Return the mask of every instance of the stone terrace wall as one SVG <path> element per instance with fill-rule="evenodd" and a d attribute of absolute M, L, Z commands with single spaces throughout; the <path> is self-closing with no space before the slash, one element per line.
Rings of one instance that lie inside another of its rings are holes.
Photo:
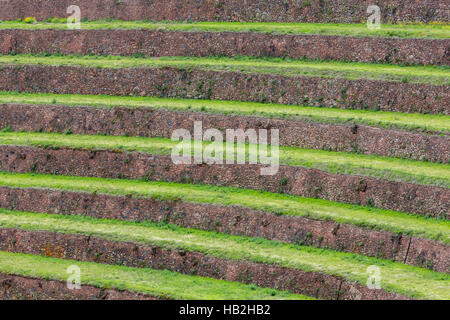
<path fill-rule="evenodd" d="M 340 60 L 364 62 L 375 62 L 444 65 L 450 64 L 450 39 L 409 39 L 365 37 L 350 37 L 307 35 L 275 35 L 260 33 L 204 32 L 177 32 L 142 30 L 78 30 L 74 31 L 64 30 L 0 30 L 0 54 L 21 53 L 83 54 L 108 55 L 132 55 L 138 53 L 150 56 L 213 56 L 220 55 L 231 56 L 242 55 L 264 57 L 263 56 Z"/>
<path fill-rule="evenodd" d="M 141 108 L 124 108 L 120 107 L 108 108 L 79 107 L 48 105 L 33 105 L 5 104 L 0 106 L 0 129 L 9 127 L 16 131 L 30 131 L 57 132 L 64 133 L 69 130 L 75 134 L 98 134 L 140 136 L 149 137 L 163 137 L 170 138 L 174 129 L 183 128 L 193 133 L 194 121 L 202 121 L 204 129 L 215 128 L 223 132 L 228 128 L 239 129 L 279 129 L 280 145 L 293 146 L 310 149 L 320 149 L 347 152 L 353 152 L 357 151 L 366 154 L 375 154 L 385 156 L 398 157 L 446 163 L 450 161 L 449 136 L 445 135 L 416 133 L 402 130 L 392 130 L 361 125 L 327 124 L 304 121 L 275 119 L 249 116 L 216 115 L 200 112 L 167 111 L 163 109 Z"/>
<path fill-rule="evenodd" d="M 359 284 L 348 281 L 341 277 L 315 272 L 306 272 L 296 269 L 267 264 L 250 262 L 243 260 L 233 260 L 218 258 L 197 252 L 186 251 L 181 249 L 175 250 L 161 248 L 157 246 L 148 246 L 127 242 L 117 242 L 89 236 L 61 234 L 42 231 L 41 232 L 9 229 L 0 229 L 0 249 L 4 251 L 46 255 L 60 258 L 145 268 L 160 269 L 166 269 L 186 274 L 190 274 L 258 285 L 262 287 L 269 287 L 280 290 L 303 294 L 320 298 L 336 300 L 343 296 L 349 299 L 352 293 L 347 291 L 353 286 L 361 295 L 360 299 L 404 299 L 405 296 L 383 290 L 373 290 Z"/>
<path fill-rule="evenodd" d="M 51 17 L 62 17 L 67 16 L 65 9 L 71 5 L 78 5 L 81 9 L 82 17 L 90 19 L 109 18 L 128 20 L 140 20 L 144 19 L 155 20 L 234 21 L 259 21 L 353 23 L 364 21 L 368 18 L 367 7 L 376 3 L 380 6 L 382 15 L 382 22 L 418 21 L 422 22 L 437 21 L 450 21 L 449 15 L 450 3 L 445 0 L 381 0 L 377 1 L 367 0 L 288 0 L 284 1 L 274 0 L 146 0 L 92 0 L 88 1 L 76 0 L 5 0 L 1 2 L 0 20 L 8 20 L 33 16 L 40 20 Z"/>
<path fill-rule="evenodd" d="M 74 67 L 76 66 L 5 65 L 0 70 L 0 90 L 8 91 L 89 94 L 158 96 L 169 97 L 248 101 L 288 104 L 304 104 L 354 109 L 366 108 L 387 111 L 437 113 L 450 114 L 450 86 L 383 81 L 322 78 L 316 77 L 293 77 L 270 74 L 194 70 L 183 70 L 175 68 L 133 68 L 119 69 Z"/>
<path fill-rule="evenodd" d="M 298 216 L 278 215 L 237 206 L 226 206 L 190 203 L 181 201 L 165 201 L 149 198 L 137 198 L 65 191 L 37 189 L 27 189 L 0 187 L 0 207 L 17 210 L 69 215 L 82 215 L 104 219 L 115 219 L 129 221 L 143 221 L 164 222 L 185 227 L 251 237 L 261 237 L 266 239 L 330 249 L 377 257 L 426 268 L 441 272 L 448 272 L 450 261 L 450 253 L 446 245 L 436 241 L 401 235 L 386 231 L 373 230 L 332 221 L 317 220 Z"/>
<path fill-rule="evenodd" d="M 377 179 L 364 176 L 333 174 L 318 170 L 301 167 L 280 166 L 278 173 L 272 176 L 262 176 L 260 173 L 261 165 L 241 165 L 237 164 L 211 165 L 204 164 L 178 165 L 174 164 L 170 156 L 156 156 L 145 153 L 131 152 L 60 149 L 56 150 L 31 147 L 21 147 L 0 145 L 0 170 L 14 172 L 30 172 L 67 175 L 135 179 L 146 178 L 153 181 L 170 181 L 182 183 L 196 183 L 214 185 L 222 185 L 290 194 L 312 198 L 321 198 L 333 201 L 375 206 L 381 208 L 433 216 L 448 216 L 448 204 L 450 200 L 450 189 Z M 288 182 L 282 182 L 286 177 Z"/>
<path fill-rule="evenodd" d="M 143 294 L 120 290 L 100 288 L 92 286 L 82 285 L 79 290 L 71 290 L 67 288 L 67 281 L 62 281 L 48 280 L 0 273 L 0 300 L 160 300 L 158 298 Z"/>

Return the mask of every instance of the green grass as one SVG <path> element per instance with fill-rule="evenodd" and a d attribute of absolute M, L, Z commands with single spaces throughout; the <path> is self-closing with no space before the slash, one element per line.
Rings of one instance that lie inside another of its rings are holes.
<path fill-rule="evenodd" d="M 407 113 L 329 108 L 260 103 L 252 102 L 188 99 L 145 97 L 139 97 L 96 95 L 62 94 L 32 93 L 24 93 L 0 91 L 0 103 L 45 104 L 53 104 L 73 106 L 87 105 L 95 107 L 113 107 L 120 106 L 132 108 L 143 107 L 168 109 L 166 110 L 205 112 L 217 114 L 224 114 L 257 116 L 295 120 L 303 120 L 327 123 L 358 124 L 364 124 L 386 128 L 397 128 L 415 131 L 430 131 L 444 133 L 450 133 L 450 116 L 442 115 L 428 115 L 413 113 Z"/>
<path fill-rule="evenodd" d="M 293 147 L 279 146 L 280 165 L 299 166 L 320 169 L 331 173 L 348 174 L 354 174 L 398 181 L 404 181 L 450 188 L 450 165 L 386 157 L 356 154 L 351 153 L 304 149 Z M 166 138 L 153 138 L 95 135 L 69 135 L 57 133 L 9 132 L 0 132 L 0 144 L 23 146 L 54 147 L 64 147 L 84 149 L 102 149 L 146 152 L 155 155 L 170 155 L 173 147 L 180 143 Z M 239 149 L 244 148 L 248 159 L 249 145 L 239 145 Z M 224 144 L 223 153 L 225 158 L 225 149 L 236 145 Z M 209 145 L 206 141 L 203 145 Z"/>
<path fill-rule="evenodd" d="M 301 216 L 319 219 L 333 220 L 340 223 L 346 223 L 373 229 L 382 230 L 440 241 L 445 244 L 450 244 L 450 221 L 443 219 L 428 218 L 420 216 L 393 211 L 334 202 L 326 200 L 305 198 L 296 196 L 229 187 L 224 187 L 149 181 L 50 175 L 0 172 L 0 186 L 24 188 L 41 188 L 58 190 L 104 194 L 119 196 L 130 196 L 138 198 L 152 198 L 162 200 L 172 200 L 196 203 L 231 206 L 235 205 L 273 213 L 279 215 Z"/>
<path fill-rule="evenodd" d="M 173 31 L 214 32 L 250 32 L 280 34 L 303 34 L 369 37 L 422 38 L 445 39 L 450 38 L 450 25 L 421 25 L 407 24 L 401 25 L 383 24 L 379 30 L 369 29 L 366 24 L 334 24 L 312 23 L 242 22 L 184 22 L 166 21 L 162 22 L 142 21 L 99 20 L 97 21 L 85 21 L 81 23 L 81 29 L 89 30 L 112 29 L 123 29 L 128 30 L 139 29 Z M 36 24 L 28 24 L 23 22 L 11 21 L 4 21 L 0 23 L 0 29 L 27 29 L 31 30 L 48 29 L 53 29 L 62 30 L 67 29 L 66 23 L 58 23 L 40 22 Z"/>
<path fill-rule="evenodd" d="M 250 74 L 260 73 L 265 74 L 276 74 L 293 77 L 297 76 L 331 78 L 355 79 L 356 80 L 363 79 L 400 82 L 425 83 L 436 85 L 450 85 L 450 66 L 405 66 L 385 64 L 378 64 L 336 61 L 300 60 L 277 58 L 259 58 L 240 56 L 231 58 L 225 57 L 163 57 L 153 58 L 110 56 L 103 56 L 41 55 L 21 54 L 19 55 L 0 55 L 0 65 L 37 65 L 60 66 L 76 66 L 117 69 L 122 68 L 141 68 L 145 67 L 158 68 L 171 67 L 181 69 L 196 69 L 208 71 L 229 71 L 247 73 L 251 79 Z"/>
<path fill-rule="evenodd" d="M 147 294 L 158 297 L 171 299 L 190 300 L 270 300 L 278 299 L 301 300 L 312 299 L 305 296 L 256 286 L 196 276 L 189 276 L 165 270 L 157 270 L 108 265 L 95 263 L 44 257 L 27 254 L 12 253 L 0 251 L 0 272 L 10 274 L 40 278 L 51 280 L 67 281 L 68 277 L 67 269 L 73 265 L 78 266 L 81 271 L 81 284 L 104 288 L 111 288 Z"/>
<path fill-rule="evenodd" d="M 431 271 L 394 262 L 352 254 L 289 244 L 257 238 L 252 238 L 181 228 L 169 225 L 158 225 L 151 223 L 139 223 L 100 219 L 95 219 L 87 217 L 54 215 L 9 211 L 0 209 L 0 227 L 17 229 L 50 231 L 67 234 L 78 234 L 99 237 L 115 241 L 136 243 L 146 245 L 155 245 L 168 249 L 183 249 L 188 251 L 199 252 L 216 257 L 237 260 L 244 260 L 254 262 L 279 265 L 283 267 L 330 274 L 344 277 L 349 280 L 359 282 L 365 286 L 368 278 L 367 268 L 373 264 L 380 268 L 382 279 L 382 288 L 416 297 L 434 299 L 450 299 L 450 275 Z"/>

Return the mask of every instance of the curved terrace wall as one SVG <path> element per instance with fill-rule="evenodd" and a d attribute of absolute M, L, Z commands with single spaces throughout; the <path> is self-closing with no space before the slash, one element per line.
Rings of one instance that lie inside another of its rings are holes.
<path fill-rule="evenodd" d="M 413 112 L 443 114 L 450 114 L 450 86 L 373 80 L 288 76 L 269 74 L 194 70 L 183 70 L 176 68 L 137 68 L 115 69 L 74 67 L 70 66 L 6 65 L 0 68 L 0 90 L 7 91 L 90 94 L 156 96 L 170 97 L 249 101 L 288 104 L 308 104 L 316 106 L 331 106 L 352 109 L 374 109 L 388 111 Z"/>
<path fill-rule="evenodd" d="M 279 192 L 312 198 L 316 197 L 334 201 L 374 206 L 381 208 L 426 215 L 448 217 L 448 204 L 450 200 L 450 189 L 391 181 L 359 176 L 333 174 L 318 170 L 300 167 L 280 166 L 278 174 L 271 176 L 260 176 L 261 165 L 209 165 L 205 164 L 179 165 L 174 164 L 170 156 L 156 156 L 144 153 L 130 152 L 60 149 L 56 150 L 28 147 L 21 147 L 2 145 L 0 149 L 0 170 L 14 172 L 30 172 L 65 175 L 136 179 L 145 178 L 150 180 L 234 186 L 241 188 Z M 288 179 L 284 186 L 283 179 Z"/>
<path fill-rule="evenodd" d="M 142 54 L 150 56 L 214 56 L 219 55 L 232 56 L 241 55 L 263 57 L 268 56 L 279 57 L 342 60 L 365 62 L 406 63 L 430 65 L 450 65 L 450 39 L 409 39 L 366 37 L 347 37 L 316 35 L 275 35 L 262 33 L 232 32 L 180 32 L 141 30 L 78 30 L 74 31 L 62 30 L 0 30 L 0 54 L 21 53 L 83 54 L 110 55 L 125 55 Z"/>
<path fill-rule="evenodd" d="M 376 4 L 381 8 L 382 22 L 417 21 L 415 22 L 450 21 L 449 14 L 450 4 L 444 0 L 381 0 L 377 1 L 367 0 L 312 0 L 308 1 L 298 0 L 277 1 L 257 0 L 149 0 L 92 0 L 88 1 L 74 0 L 4 0 L 0 12 L 0 20 L 9 20 L 31 16 L 41 20 L 48 18 L 67 16 L 65 9 L 71 5 L 78 5 L 81 9 L 82 17 L 90 19 L 109 18 L 128 20 L 169 20 L 220 21 L 264 21 L 297 22 L 358 23 L 367 19 L 368 15 L 366 11 L 368 6 Z"/>
<path fill-rule="evenodd" d="M 370 289 L 357 283 L 349 282 L 341 277 L 315 272 L 307 272 L 296 269 L 287 268 L 276 265 L 248 262 L 244 260 L 230 260 L 206 255 L 202 253 L 161 248 L 157 246 L 148 246 L 132 243 L 117 242 L 89 236 L 62 234 L 43 231 L 36 232 L 12 229 L 0 229 L 0 248 L 5 251 L 33 254 L 49 255 L 60 258 L 145 268 L 160 269 L 166 269 L 186 274 L 190 274 L 246 283 L 252 283 L 262 287 L 270 287 L 275 289 L 299 293 L 326 299 L 352 299 L 352 293 L 349 288 L 354 287 L 361 295 L 360 299 L 382 300 L 391 299 L 408 299 L 405 296 L 380 289 Z"/>
<path fill-rule="evenodd" d="M 27 189 L 0 187 L 0 207 L 7 209 L 69 215 L 76 214 L 105 219 L 115 219 L 127 221 L 143 221 L 164 222 L 185 227 L 251 237 L 259 237 L 274 240 L 348 252 L 377 257 L 417 266 L 431 268 L 436 271 L 448 272 L 450 261 L 449 252 L 446 245 L 436 241 L 401 235 L 386 231 L 371 230 L 348 224 L 343 224 L 332 221 L 317 220 L 298 216 L 278 215 L 237 206 L 223 206 L 208 204 L 200 204 L 178 201 L 164 201 L 148 198 L 135 198 L 76 192 L 38 189 Z"/>
<path fill-rule="evenodd" d="M 94 286 L 81 285 L 79 290 L 72 290 L 67 288 L 67 282 L 63 281 L 50 280 L 13 275 L 10 274 L 0 273 L 0 299 L 5 300 L 158 300 L 160 299 L 148 295 L 121 290 L 110 289 L 94 287 Z"/>
<path fill-rule="evenodd" d="M 120 107 L 108 108 L 81 107 L 44 105 L 0 104 L 0 129 L 9 127 L 16 131 L 55 132 L 65 133 L 69 130 L 75 134 L 98 134 L 140 136 L 149 137 L 163 137 L 170 138 L 175 127 L 188 130 L 192 133 L 195 121 L 202 121 L 204 128 L 216 128 L 224 132 L 227 128 L 244 129 L 279 129 L 280 145 L 295 146 L 302 148 L 331 150 L 345 152 L 352 152 L 356 151 L 366 154 L 373 154 L 385 156 L 407 158 L 446 163 L 450 160 L 449 139 L 448 135 L 415 133 L 402 130 L 393 130 L 362 125 L 329 124 L 248 116 L 217 115 L 199 112 L 168 111 L 163 109 L 141 108 L 124 108 Z"/>

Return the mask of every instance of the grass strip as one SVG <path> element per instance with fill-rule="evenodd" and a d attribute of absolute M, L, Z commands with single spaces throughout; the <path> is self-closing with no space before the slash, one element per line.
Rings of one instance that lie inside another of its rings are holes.
<path fill-rule="evenodd" d="M 329 61 L 302 59 L 298 60 L 293 59 L 268 57 L 264 58 L 249 57 L 245 56 L 227 57 L 136 57 L 110 56 L 90 56 L 22 54 L 18 55 L 0 55 L 0 65 L 12 64 L 19 65 L 75 66 L 116 69 L 125 68 L 141 68 L 145 67 L 160 68 L 169 67 L 181 69 L 196 69 L 208 71 L 229 71 L 250 74 L 275 74 L 294 77 L 294 76 L 350 79 L 355 80 L 359 79 L 401 82 L 406 83 L 425 83 L 435 85 L 450 85 L 450 66 L 408 66 L 354 62 Z"/>
<path fill-rule="evenodd" d="M 43 278 L 50 280 L 66 281 L 68 276 L 67 269 L 74 264 L 81 269 L 81 284 L 104 288 L 110 288 L 147 294 L 158 297 L 185 300 L 273 300 L 277 299 L 302 300 L 313 299 L 308 297 L 281 291 L 233 282 L 197 276 L 189 276 L 165 270 L 156 270 L 145 268 L 137 268 L 102 264 L 96 263 L 45 257 L 28 254 L 12 253 L 0 251 L 0 272 L 17 275 Z"/>
<path fill-rule="evenodd" d="M 280 164 L 318 169 L 337 174 L 354 174 L 397 181 L 403 181 L 436 186 L 450 188 L 450 165 L 386 157 L 320 150 L 303 149 L 294 147 L 279 146 L 279 153 Z M 180 142 L 165 138 L 130 137 L 118 136 L 90 135 L 81 135 L 54 133 L 10 132 L 0 131 L 0 144 L 22 146 L 53 147 L 64 147 L 82 149 L 95 149 L 118 150 L 146 152 L 155 155 L 171 155 L 172 149 Z M 234 144 L 225 143 L 222 150 L 225 158 L 227 149 L 232 147 L 236 154 L 238 148 L 244 151 L 248 160 L 249 146 L 240 144 L 236 149 Z M 203 142 L 203 146 L 207 146 L 211 142 Z"/>
<path fill-rule="evenodd" d="M 86 30 L 109 30 L 113 29 L 130 30 L 142 29 L 149 30 L 183 31 L 202 32 L 250 32 L 272 34 L 298 34 L 371 37 L 407 38 L 450 39 L 450 26 L 446 24 L 430 24 L 426 25 L 418 24 L 383 24 L 380 29 L 371 29 L 367 28 L 367 24 L 337 24 L 315 23 L 290 23 L 268 22 L 204 22 L 148 21 L 126 21 L 109 19 L 105 20 L 83 21 L 81 24 L 81 29 Z M 64 20 L 61 22 L 55 19 L 55 22 L 43 21 L 32 23 L 28 23 L 21 21 L 4 21 L 0 22 L 0 29 L 15 29 L 36 30 L 49 29 L 64 30 L 68 29 Z"/>
<path fill-rule="evenodd" d="M 139 198 L 151 198 L 162 200 L 182 201 L 196 203 L 228 206 L 235 205 L 282 215 L 300 216 L 326 220 L 333 220 L 340 223 L 346 223 L 377 230 L 384 230 L 407 235 L 435 240 L 450 245 L 450 221 L 443 219 L 429 218 L 400 212 L 340 203 L 321 199 L 313 199 L 290 195 L 280 194 L 237 188 L 149 181 L 98 178 L 70 176 L 0 172 L 0 186 L 23 188 L 40 188 L 66 191 L 96 193 L 117 196 L 129 196 Z"/>
<path fill-rule="evenodd" d="M 304 120 L 316 122 L 352 124 L 364 124 L 386 128 L 397 128 L 415 131 L 434 131 L 444 133 L 450 132 L 450 116 L 442 115 L 361 110 L 300 106 L 251 102 L 191 99 L 164 98 L 154 97 L 117 96 L 99 95 L 61 94 L 37 93 L 25 93 L 0 91 L 0 103 L 43 104 L 54 104 L 72 106 L 88 105 L 95 107 L 114 107 L 119 106 L 131 108 L 143 107 L 154 108 L 159 108 L 176 111 L 191 111 L 206 112 L 216 114 L 257 116 L 295 120 Z"/>
<path fill-rule="evenodd" d="M 50 231 L 66 234 L 78 234 L 98 237 L 121 242 L 131 242 L 147 245 L 155 245 L 168 249 L 183 249 L 189 251 L 199 252 L 216 257 L 237 260 L 244 260 L 261 263 L 280 265 L 284 267 L 316 272 L 321 272 L 344 277 L 349 280 L 358 282 L 365 285 L 368 279 L 367 268 L 374 265 L 379 267 L 382 278 L 382 288 L 415 297 L 434 299 L 450 299 L 450 275 L 410 266 L 395 262 L 353 254 L 290 244 L 258 238 L 251 238 L 197 230 L 180 228 L 172 225 L 158 225 L 151 223 L 126 222 L 113 220 L 95 219 L 89 217 L 52 215 L 10 211 L 0 209 L 0 227 L 17 229 Z"/>

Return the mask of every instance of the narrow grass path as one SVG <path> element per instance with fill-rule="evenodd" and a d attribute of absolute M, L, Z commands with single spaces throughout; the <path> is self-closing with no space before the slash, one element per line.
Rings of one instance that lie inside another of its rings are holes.
<path fill-rule="evenodd" d="M 281 291 L 238 283 L 197 276 L 189 276 L 165 270 L 158 270 L 110 265 L 38 256 L 27 254 L 12 253 L 0 251 L 0 272 L 17 275 L 42 278 L 53 280 L 66 281 L 68 276 L 67 269 L 74 264 L 81 269 L 81 284 L 104 288 L 111 288 L 147 294 L 161 298 L 185 300 L 278 300 L 282 299 L 297 300 L 307 300 L 313 298 Z"/>
<path fill-rule="evenodd" d="M 354 174 L 397 181 L 403 181 L 436 186 L 450 188 L 450 164 L 443 164 L 377 156 L 319 150 L 304 149 L 293 147 L 279 146 L 279 153 L 280 164 L 320 169 L 331 173 L 348 174 Z M 144 152 L 156 155 L 171 155 L 172 149 L 181 142 L 163 138 L 128 137 L 120 136 L 88 135 L 71 135 L 55 133 L 7 132 L 0 132 L 0 144 L 22 146 L 53 147 L 64 147 L 84 149 L 97 149 L 135 151 Z M 225 157 L 228 149 L 234 150 L 235 155 L 239 149 L 246 154 L 247 160 L 250 146 L 244 145 L 224 144 L 222 151 Z M 209 142 L 203 142 L 203 146 L 208 146 Z"/>
<path fill-rule="evenodd" d="M 236 188 L 148 181 L 83 177 L 35 174 L 23 174 L 4 172 L 0 172 L 0 186 L 23 188 L 41 188 L 67 191 L 95 193 L 119 196 L 131 196 L 139 198 L 152 198 L 162 200 L 172 200 L 196 203 L 228 206 L 233 205 L 269 212 L 279 215 L 299 216 L 332 220 L 378 230 L 384 230 L 439 241 L 445 244 L 450 244 L 450 221 L 443 219 L 428 218 L 416 215 L 393 211 L 347 204 L 318 199 L 303 198 L 303 197 Z"/>
<path fill-rule="evenodd" d="M 260 263 L 275 264 L 285 267 L 307 271 L 320 272 L 344 277 L 349 280 L 358 282 L 365 285 L 369 276 L 367 268 L 374 265 L 379 267 L 383 279 L 381 288 L 415 297 L 434 299 L 450 299 L 450 275 L 431 271 L 394 262 L 352 254 L 289 244 L 257 238 L 250 238 L 190 229 L 185 229 L 169 225 L 160 226 L 150 223 L 145 224 L 76 216 L 51 215 L 0 210 L 0 227 L 7 228 L 50 231 L 68 234 L 77 234 L 100 237 L 115 241 L 121 241 L 137 243 L 147 245 L 155 245 L 170 249 L 183 249 L 189 251 L 201 252 L 208 255 L 235 260 L 246 260 Z"/>
<path fill-rule="evenodd" d="M 446 39 L 450 38 L 450 25 L 428 24 L 429 25 L 410 24 L 383 24 L 380 29 L 369 29 L 366 24 L 336 24 L 314 23 L 288 23 L 266 22 L 187 22 L 165 21 L 161 22 L 145 21 L 126 21 L 107 19 L 109 20 L 83 21 L 81 24 L 81 29 L 86 30 L 109 30 L 113 29 L 132 30 L 140 29 L 153 30 L 182 31 L 207 32 L 249 32 L 279 34 L 301 34 L 324 35 L 368 37 L 411 38 Z M 54 22 L 40 21 L 36 23 L 26 23 L 22 21 L 4 21 L 0 22 L 0 29 L 14 29 L 37 30 L 47 29 L 64 30 L 68 29 L 66 24 L 63 19 L 59 22 L 56 18 Z"/>
<path fill-rule="evenodd" d="M 116 69 L 125 68 L 140 68 L 147 67 L 158 68 L 171 67 L 181 69 L 190 69 L 194 68 L 209 71 L 229 71 L 247 73 L 275 74 L 292 77 L 296 76 L 349 79 L 358 80 L 362 79 L 399 82 L 424 83 L 435 85 L 450 85 L 450 66 L 406 66 L 353 62 L 331 61 L 321 61 L 304 59 L 300 60 L 276 58 L 260 58 L 241 56 L 231 58 L 227 57 L 162 57 L 154 58 L 111 56 L 36 55 L 26 54 L 18 55 L 0 55 L 0 65 L 12 64 L 17 65 L 77 66 Z"/>
<path fill-rule="evenodd" d="M 397 128 L 415 131 L 433 131 L 444 133 L 450 133 L 450 116 L 427 114 L 345 109 L 316 107 L 249 102 L 212 100 L 145 97 L 114 96 L 102 95 L 60 94 L 36 93 L 25 93 L 0 91 L 0 103 L 35 104 L 54 104 L 72 106 L 86 106 L 111 108 L 120 106 L 131 108 L 145 107 L 157 109 L 164 109 L 178 111 L 186 111 L 205 112 L 215 114 L 258 116 L 283 119 L 300 120 L 329 123 L 355 124 L 364 124 L 386 128 Z"/>

